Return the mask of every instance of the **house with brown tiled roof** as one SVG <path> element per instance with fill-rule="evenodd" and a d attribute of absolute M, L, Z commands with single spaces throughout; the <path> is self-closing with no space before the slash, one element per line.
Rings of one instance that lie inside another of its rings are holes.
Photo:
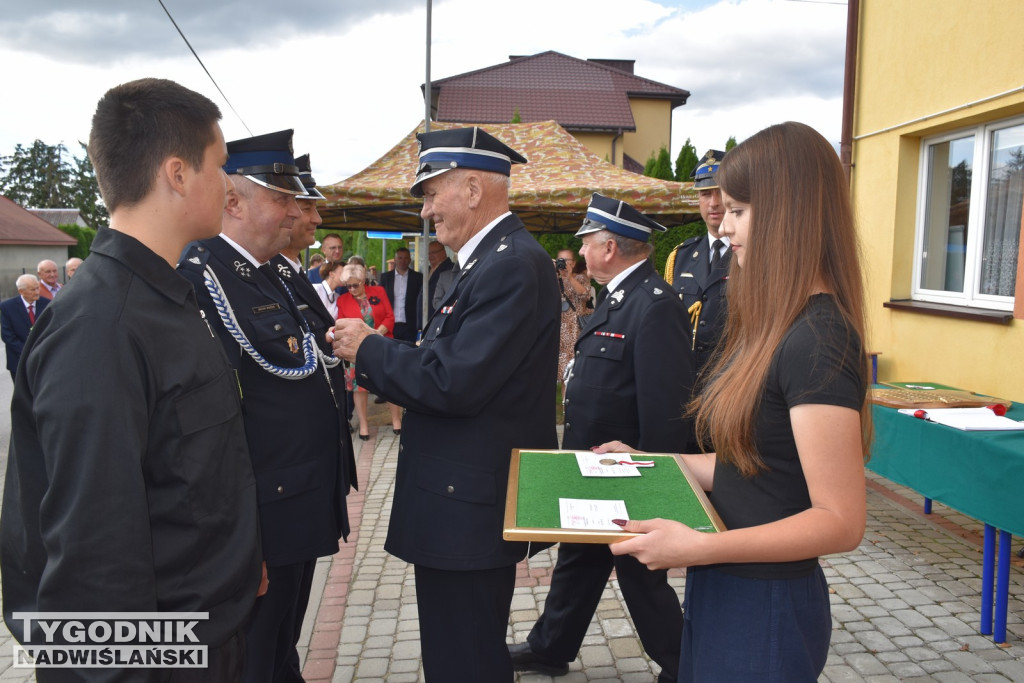
<path fill-rule="evenodd" d="M 78 245 L 77 240 L 53 226 L 45 220 L 31 213 L 6 197 L 0 196 L 0 298 L 8 298 L 16 292 L 15 281 L 20 274 L 28 273 L 35 274 L 38 263 L 49 258 L 62 267 L 68 257 L 68 247 Z"/>
<path fill-rule="evenodd" d="M 530 56 L 511 56 L 507 62 L 432 82 L 432 119 L 439 121 L 462 123 L 509 123 L 517 113 L 522 122 L 554 120 L 600 157 L 628 170 L 641 172 L 647 159 L 663 146 L 672 149 L 671 122 L 673 109 L 686 103 L 690 93 L 686 90 L 634 75 L 634 60 L 578 59 L 552 50 Z"/>

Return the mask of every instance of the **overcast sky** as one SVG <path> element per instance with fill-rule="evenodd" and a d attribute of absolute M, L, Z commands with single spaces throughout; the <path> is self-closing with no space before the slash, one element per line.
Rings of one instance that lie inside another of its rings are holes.
<path fill-rule="evenodd" d="M 63 142 L 76 156 L 87 137 L 96 100 L 112 85 L 146 76 L 171 78 L 214 99 L 225 113 L 222 124 L 227 140 L 283 129 L 295 128 L 295 154 L 310 153 L 318 183 L 336 182 L 370 165 L 421 121 L 424 110 L 420 87 L 426 76 L 426 0 L 306 0 L 300 3 L 260 0 L 163 0 L 229 101 L 217 91 L 156 0 L 5 0 L 0 19 L 0 73 L 5 103 L 0 114 L 0 155 L 10 155 L 16 144 Z M 731 134 L 741 141 L 761 128 L 785 120 L 804 121 L 837 144 L 840 134 L 846 5 L 837 0 L 433 0 L 432 78 L 438 79 L 504 62 L 510 56 L 554 50 L 579 58 L 634 59 L 637 75 L 691 91 L 690 102 L 674 111 L 671 155 L 690 137 L 699 152 L 722 147 Z"/>

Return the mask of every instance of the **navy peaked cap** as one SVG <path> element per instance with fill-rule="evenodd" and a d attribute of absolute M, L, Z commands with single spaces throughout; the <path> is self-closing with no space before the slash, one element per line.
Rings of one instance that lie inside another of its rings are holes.
<path fill-rule="evenodd" d="M 698 190 L 705 189 L 713 189 L 718 188 L 718 184 L 715 175 L 726 152 L 711 149 L 707 151 L 700 161 L 695 169 L 690 173 L 690 178 L 694 179 L 694 189 Z"/>
<path fill-rule="evenodd" d="M 428 179 L 457 168 L 464 168 L 488 171 L 510 176 L 512 164 L 527 163 L 526 159 L 499 140 L 479 127 L 433 131 L 416 135 L 420 145 L 419 156 L 419 165 L 415 181 L 409 192 L 415 197 L 423 197 L 422 183 Z"/>
<path fill-rule="evenodd" d="M 577 237 L 602 230 L 607 230 L 625 237 L 647 243 L 653 231 L 665 232 L 667 228 L 649 218 L 625 202 L 594 193 L 590 201 L 583 225 L 576 233 Z"/>
<path fill-rule="evenodd" d="M 316 182 L 311 173 L 311 168 L 310 155 L 306 154 L 296 158 L 296 164 L 299 170 L 300 179 L 304 187 L 306 194 L 295 197 L 298 199 L 310 199 L 314 200 L 321 199 L 325 199 L 325 197 L 316 187 Z"/>
<path fill-rule="evenodd" d="M 305 195 L 306 192 L 299 177 L 299 170 L 293 154 L 292 141 L 293 130 L 290 129 L 227 142 L 228 161 L 223 168 L 225 173 L 241 175 L 266 188 L 294 195 Z"/>

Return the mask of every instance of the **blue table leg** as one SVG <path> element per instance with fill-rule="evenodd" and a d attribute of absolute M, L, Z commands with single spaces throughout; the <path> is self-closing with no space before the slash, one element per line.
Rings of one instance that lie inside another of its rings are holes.
<path fill-rule="evenodd" d="M 928 515 L 932 513 L 932 499 L 925 497 L 924 500 L 923 510 L 924 514 Z"/>
<path fill-rule="evenodd" d="M 983 635 L 991 635 L 993 631 L 992 615 L 993 603 L 993 588 L 995 541 L 995 528 L 988 524 L 984 524 L 984 538 L 982 577 L 981 622 L 979 631 Z"/>
<path fill-rule="evenodd" d="M 1008 584 L 1010 557 L 1010 532 L 1000 531 L 999 538 L 999 552 L 995 600 L 994 633 L 993 641 L 997 643 L 1006 643 L 1006 629 L 1008 598 Z"/>

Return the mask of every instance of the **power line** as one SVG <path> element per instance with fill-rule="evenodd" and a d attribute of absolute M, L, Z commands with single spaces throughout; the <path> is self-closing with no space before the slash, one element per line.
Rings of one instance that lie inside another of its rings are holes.
<path fill-rule="evenodd" d="M 243 125 L 251 137 L 253 134 L 221 88 L 210 73 L 172 16 L 162 0 L 157 0 L 181 37 L 200 65 L 231 110 Z"/>

